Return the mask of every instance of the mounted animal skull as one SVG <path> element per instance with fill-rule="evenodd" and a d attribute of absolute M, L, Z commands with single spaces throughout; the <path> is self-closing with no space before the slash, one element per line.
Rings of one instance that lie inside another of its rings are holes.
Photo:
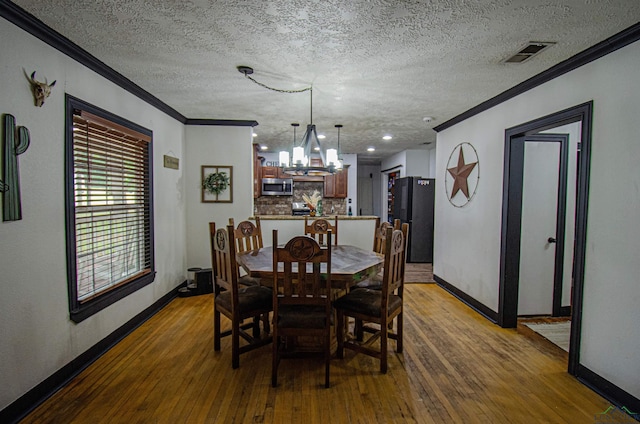
<path fill-rule="evenodd" d="M 45 77 L 45 82 L 42 82 L 35 80 L 36 71 L 34 71 L 28 79 L 30 83 L 34 98 L 36 106 L 41 107 L 44 103 L 45 99 L 50 96 L 51 91 L 51 87 L 55 86 L 56 80 L 55 80 L 49 85 Z"/>

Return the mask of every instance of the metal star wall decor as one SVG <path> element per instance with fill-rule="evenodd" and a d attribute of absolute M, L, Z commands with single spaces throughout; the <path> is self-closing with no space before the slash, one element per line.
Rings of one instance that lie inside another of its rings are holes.
<path fill-rule="evenodd" d="M 475 193 L 479 177 L 479 163 L 476 150 L 470 143 L 462 143 L 454 148 L 450 156 L 445 177 L 445 185 L 447 189 L 447 197 L 451 204 L 457 207 L 461 207 L 467 204 L 471 200 Z M 473 162 L 465 163 L 465 150 L 469 156 L 473 156 Z M 457 164 L 453 166 L 453 162 L 457 150 Z M 457 194 L 461 191 L 464 197 Z M 449 184 L 453 185 L 449 192 Z"/>

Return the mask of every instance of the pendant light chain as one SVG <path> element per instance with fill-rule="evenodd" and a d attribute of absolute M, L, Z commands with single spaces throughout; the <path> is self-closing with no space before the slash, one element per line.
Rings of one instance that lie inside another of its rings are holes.
<path fill-rule="evenodd" d="M 245 77 L 262 87 L 276 92 L 285 93 L 300 93 L 308 91 L 312 91 L 312 86 L 307 87 L 302 89 L 294 90 L 286 90 L 270 87 L 260 82 L 259 82 L 245 73 Z"/>
<path fill-rule="evenodd" d="M 311 86 L 310 89 L 310 124 L 313 125 L 313 91 Z"/>

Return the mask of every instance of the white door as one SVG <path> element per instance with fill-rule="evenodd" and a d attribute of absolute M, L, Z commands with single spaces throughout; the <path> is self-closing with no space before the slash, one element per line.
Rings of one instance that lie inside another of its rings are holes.
<path fill-rule="evenodd" d="M 357 193 L 358 211 L 358 215 L 369 216 L 373 215 L 373 188 L 372 179 L 368 177 L 358 177 L 357 182 Z"/>
<path fill-rule="evenodd" d="M 553 311 L 553 296 L 556 248 L 556 243 L 549 242 L 549 238 L 555 238 L 556 231 L 560 157 L 560 143 L 527 141 L 525 144 L 523 180 L 520 267 L 518 302 L 518 315 L 551 315 Z"/>

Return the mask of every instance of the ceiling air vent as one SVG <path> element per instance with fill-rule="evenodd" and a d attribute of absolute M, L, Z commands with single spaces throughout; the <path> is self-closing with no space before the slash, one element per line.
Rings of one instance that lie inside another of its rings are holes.
<path fill-rule="evenodd" d="M 532 41 L 514 55 L 504 60 L 504 63 L 521 63 L 525 61 L 538 54 L 549 47 L 555 44 L 555 42 L 534 42 Z"/>

